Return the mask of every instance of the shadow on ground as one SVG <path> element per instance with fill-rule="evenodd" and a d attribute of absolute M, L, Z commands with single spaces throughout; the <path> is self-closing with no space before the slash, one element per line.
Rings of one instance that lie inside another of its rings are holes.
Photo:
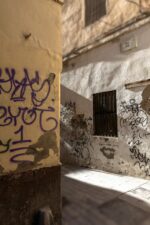
<path fill-rule="evenodd" d="M 135 178 L 133 178 L 133 185 L 131 178 L 121 177 L 116 175 L 112 175 L 112 179 L 120 179 L 118 183 L 116 180 L 116 185 L 122 185 L 122 191 L 115 191 L 114 188 L 115 184 L 112 185 L 112 189 L 111 188 L 103 188 L 103 186 L 110 186 L 111 183 L 108 179 L 109 184 L 107 184 L 107 177 L 110 179 L 110 176 L 101 172 L 96 172 L 97 179 L 101 178 L 101 184 L 98 186 L 92 185 L 88 183 L 90 178 L 84 169 L 63 168 L 62 175 L 62 197 L 63 215 L 62 213 L 63 221 L 63 225 L 150 225 L 150 182 L 148 181 Z M 68 173 L 75 174 L 75 177 L 68 176 Z M 81 174 L 84 173 L 83 180 Z M 116 190 L 120 188 L 116 186 Z M 94 176 L 94 172 L 92 170 L 92 173 Z M 149 186 L 149 189 L 145 188 Z M 106 176 L 104 180 L 104 175 Z M 134 179 L 137 181 L 135 183 Z M 80 180 L 77 178 L 80 177 Z M 87 182 L 85 181 L 87 178 Z M 103 176 L 103 178 L 100 177 Z"/>

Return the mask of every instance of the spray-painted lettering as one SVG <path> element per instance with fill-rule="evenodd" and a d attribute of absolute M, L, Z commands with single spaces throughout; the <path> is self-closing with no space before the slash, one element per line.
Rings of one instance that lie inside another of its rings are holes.
<path fill-rule="evenodd" d="M 125 101 L 121 103 L 121 114 L 120 125 L 122 130 L 125 128 L 129 128 L 129 132 L 131 133 L 131 138 L 128 142 L 129 148 L 131 154 L 131 158 L 135 161 L 134 165 L 138 165 L 140 169 L 144 171 L 146 175 L 146 176 L 150 176 L 150 159 L 147 155 L 147 153 L 143 153 L 141 150 L 141 146 L 143 145 L 143 141 L 150 136 L 150 133 L 147 128 L 148 124 L 148 116 L 146 112 L 144 111 L 139 103 L 137 103 L 135 99 L 130 99 L 128 104 L 126 101 Z"/>
<path fill-rule="evenodd" d="M 26 156 L 25 150 L 28 150 L 28 146 L 32 143 L 31 139 L 25 137 L 25 129 L 35 124 L 38 126 L 41 132 L 53 131 L 57 128 L 58 122 L 56 118 L 51 114 L 55 112 L 55 107 L 50 106 L 50 102 L 49 95 L 50 97 L 52 83 L 53 83 L 55 78 L 55 74 L 51 73 L 47 78 L 43 80 L 40 76 L 38 71 L 35 71 L 34 75 L 29 73 L 29 71 L 25 68 L 23 69 L 22 74 L 18 75 L 16 70 L 13 68 L 7 68 L 3 69 L 0 69 L 0 96 L 6 96 L 9 101 L 7 106 L 7 103 L 0 105 L 0 128 L 10 127 L 8 126 L 14 127 L 14 131 L 11 137 L 4 141 L 0 137 L 0 154 L 11 153 L 15 153 L 10 155 L 10 161 L 14 163 L 30 162 L 30 160 L 24 160 L 22 156 Z M 44 105 L 46 104 L 48 103 L 48 107 Z M 30 105 L 29 107 L 22 105 Z"/>

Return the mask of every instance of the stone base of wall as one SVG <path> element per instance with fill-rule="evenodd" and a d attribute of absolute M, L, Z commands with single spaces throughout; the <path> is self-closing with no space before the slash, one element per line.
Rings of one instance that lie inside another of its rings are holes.
<path fill-rule="evenodd" d="M 25 172 L 20 174 L 0 176 L 0 221 L 1 225 L 37 225 L 37 220 L 36 216 L 39 209 L 46 207 L 50 208 L 54 217 L 54 224 L 59 225 L 61 224 L 61 206 L 60 201 L 61 203 L 60 192 L 60 176 L 61 166 L 49 168 L 43 168 L 38 170 Z"/>

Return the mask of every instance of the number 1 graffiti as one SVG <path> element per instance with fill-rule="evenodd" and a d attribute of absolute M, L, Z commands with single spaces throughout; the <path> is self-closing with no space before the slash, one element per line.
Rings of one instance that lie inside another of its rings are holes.
<path fill-rule="evenodd" d="M 32 143 L 32 140 L 25 137 L 25 129 L 35 124 L 38 125 L 40 131 L 42 132 L 53 131 L 57 128 L 58 124 L 57 120 L 54 116 L 50 115 L 55 112 L 55 108 L 50 105 L 50 100 L 51 86 L 55 79 L 55 74 L 51 73 L 46 79 L 41 79 L 38 71 L 35 71 L 35 75 L 31 77 L 31 76 L 26 68 L 23 69 L 23 73 L 21 79 L 18 80 L 16 70 L 13 68 L 0 69 L 0 96 L 7 95 L 10 101 L 8 107 L 6 104 L 0 105 L 0 128 L 10 127 L 14 127 L 14 132 L 12 135 L 13 138 L 9 138 L 7 141 L 3 141 L 1 136 L 0 139 L 0 154 L 10 153 L 10 161 L 14 163 L 32 162 L 32 159 L 24 160 L 24 156 L 30 155 L 26 153 L 29 148 L 28 146 Z M 22 107 L 25 103 L 31 105 Z M 49 106 L 45 108 L 45 102 Z"/>
<path fill-rule="evenodd" d="M 25 160 L 17 160 L 18 157 L 23 156 L 26 154 L 24 153 L 19 153 L 19 155 L 18 152 L 22 152 L 22 150 L 27 150 L 28 148 L 28 146 L 24 146 L 24 144 L 29 143 L 30 143 L 33 141 L 29 139 L 25 139 L 24 136 L 24 128 L 23 126 L 19 126 L 21 127 L 16 131 L 13 133 L 18 136 L 18 139 L 14 141 L 13 142 L 10 138 L 6 143 L 5 145 L 1 140 L 0 142 L 0 146 L 4 148 L 4 150 L 0 151 L 0 155 L 2 153 L 10 152 L 14 152 L 17 153 L 17 154 L 16 154 L 10 158 L 10 161 L 16 163 L 20 162 L 24 162 L 24 161 Z M 25 161 L 26 162 L 30 162 L 29 160 L 27 161 Z"/>

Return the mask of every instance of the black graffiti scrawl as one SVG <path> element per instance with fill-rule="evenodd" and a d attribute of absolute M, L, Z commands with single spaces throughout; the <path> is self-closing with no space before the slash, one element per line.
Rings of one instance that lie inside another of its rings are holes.
<path fill-rule="evenodd" d="M 147 153 L 142 151 L 141 148 L 145 141 L 150 137 L 150 133 L 148 130 L 148 122 L 149 118 L 147 114 L 142 108 L 140 103 L 138 103 L 135 99 L 131 99 L 127 102 L 128 101 L 122 101 L 120 107 L 121 107 L 121 111 L 120 116 L 121 114 L 120 122 L 120 126 L 123 132 L 122 135 L 126 135 L 124 134 L 127 132 L 131 135 L 128 135 L 132 137 L 128 140 L 127 144 L 128 144 L 131 155 L 131 157 L 134 161 L 134 165 L 138 165 L 140 169 L 144 172 L 146 176 L 150 176 L 150 159 L 147 155 Z M 127 130 L 125 132 L 124 128 L 125 129 Z"/>
<path fill-rule="evenodd" d="M 115 151 L 116 150 L 110 147 L 105 146 L 101 148 L 100 149 L 100 150 L 107 159 L 114 159 Z"/>
<path fill-rule="evenodd" d="M 62 155 L 65 150 L 66 152 L 73 156 L 73 158 L 79 162 L 82 161 L 86 166 L 90 165 L 91 161 L 91 154 L 90 152 L 94 149 L 91 138 L 92 128 L 92 118 L 87 118 L 82 114 L 76 114 L 76 104 L 71 102 L 70 103 L 66 103 L 65 106 L 62 106 L 61 113 L 61 134 L 62 150 L 63 148 Z"/>

